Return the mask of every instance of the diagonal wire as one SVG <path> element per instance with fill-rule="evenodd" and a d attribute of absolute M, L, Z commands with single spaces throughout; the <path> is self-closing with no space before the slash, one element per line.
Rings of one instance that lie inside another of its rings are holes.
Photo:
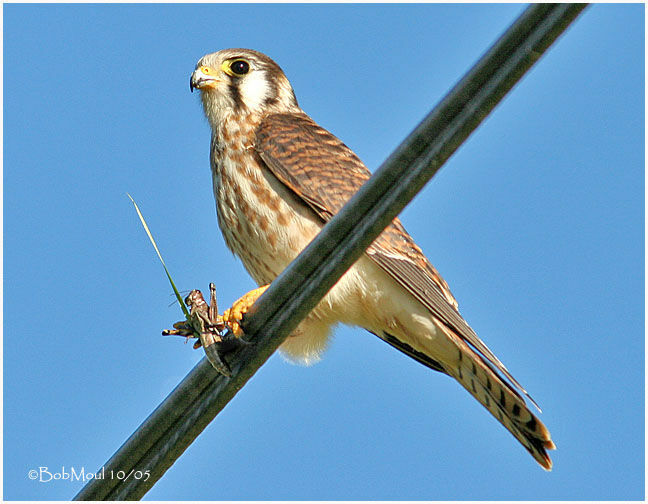
<path fill-rule="evenodd" d="M 386 226 L 409 202 L 533 64 L 588 4 L 537 4 L 529 6 L 475 65 L 389 157 L 375 174 L 325 227 L 307 248 L 295 259 L 258 300 L 244 327 L 246 334 L 255 344 L 243 348 L 230 358 L 233 376 L 229 379 L 217 374 L 206 359 L 202 359 L 165 400 L 128 439 L 103 467 L 103 479 L 92 480 L 75 496 L 75 500 L 137 500 L 147 492 L 284 340 Z"/>

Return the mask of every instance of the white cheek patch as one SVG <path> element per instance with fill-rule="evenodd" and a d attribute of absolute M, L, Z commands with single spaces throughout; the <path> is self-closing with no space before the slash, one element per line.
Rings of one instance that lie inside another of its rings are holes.
<path fill-rule="evenodd" d="M 243 101 L 250 110 L 251 111 L 260 111 L 264 105 L 265 100 L 269 97 L 271 90 L 268 85 L 265 73 L 256 69 L 246 76 L 242 81 L 239 88 Z"/>

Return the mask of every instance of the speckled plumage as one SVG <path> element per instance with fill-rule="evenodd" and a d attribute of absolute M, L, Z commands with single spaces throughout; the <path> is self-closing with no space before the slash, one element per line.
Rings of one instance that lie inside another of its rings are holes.
<path fill-rule="evenodd" d="M 289 81 L 275 62 L 261 53 L 245 49 L 228 49 L 202 57 L 192 75 L 191 86 L 200 89 L 203 106 L 212 129 L 211 164 L 219 224 L 227 245 L 242 261 L 247 270 L 259 285 L 270 283 L 297 255 L 371 175 L 355 154 L 335 136 L 319 126 L 300 109 Z M 363 327 L 428 367 L 452 376 L 500 421 L 545 469 L 551 469 L 551 461 L 545 450 L 555 448 L 546 427 L 528 408 L 516 387 L 525 395 L 524 390 L 463 319 L 448 286 L 398 220 L 394 220 L 280 348 L 292 360 L 310 363 L 317 361 L 326 346 L 331 328 L 338 322 Z"/>

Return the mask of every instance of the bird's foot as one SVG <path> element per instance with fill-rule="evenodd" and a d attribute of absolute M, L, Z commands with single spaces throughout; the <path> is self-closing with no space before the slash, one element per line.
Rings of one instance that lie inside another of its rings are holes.
<path fill-rule="evenodd" d="M 164 330 L 162 335 L 176 335 L 184 337 L 197 339 L 193 346 L 196 349 L 203 347 L 209 361 L 218 372 L 229 378 L 233 375 L 224 355 L 250 343 L 242 339 L 243 333 L 240 323 L 245 314 L 267 287 L 262 287 L 249 292 L 234 303 L 222 316 L 218 314 L 214 284 L 210 284 L 211 298 L 208 306 L 200 290 L 193 290 L 184 301 L 190 309 L 190 320 L 179 321 L 173 324 L 174 329 Z"/>
<path fill-rule="evenodd" d="M 235 337 L 239 339 L 243 336 L 244 332 L 241 326 L 242 321 L 244 316 L 255 302 L 268 287 L 268 285 L 265 285 L 249 292 L 237 300 L 232 306 L 232 307 L 225 311 L 222 318 L 223 322 L 227 325 Z"/>

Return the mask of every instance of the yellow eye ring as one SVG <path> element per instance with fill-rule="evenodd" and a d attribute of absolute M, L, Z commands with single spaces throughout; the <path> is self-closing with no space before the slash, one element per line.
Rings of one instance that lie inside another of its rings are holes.
<path fill-rule="evenodd" d="M 248 61 L 241 58 L 230 60 L 225 61 L 221 66 L 222 71 L 233 77 L 240 77 L 248 73 L 250 69 L 250 65 Z"/>

